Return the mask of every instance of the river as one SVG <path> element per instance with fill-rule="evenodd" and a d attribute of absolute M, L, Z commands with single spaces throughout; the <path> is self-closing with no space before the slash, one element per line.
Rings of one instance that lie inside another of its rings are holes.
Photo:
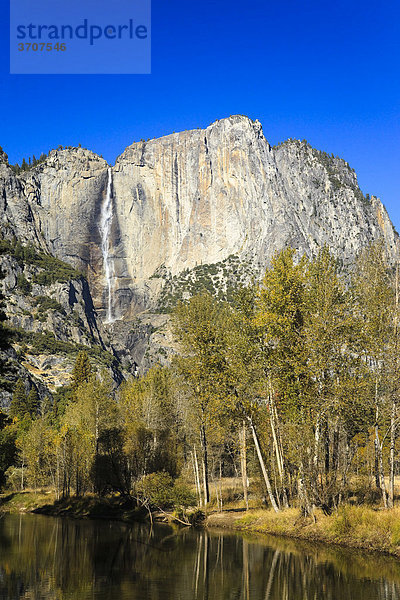
<path fill-rule="evenodd" d="M 158 525 L 152 529 L 142 524 L 129 525 L 110 521 L 73 520 L 26 514 L 22 515 L 7 515 L 0 519 L 0 598 L 10 600 L 18 599 L 31 600 L 228 600 L 400 600 L 400 561 L 390 557 L 304 544 L 288 540 L 268 537 L 254 537 L 228 532 L 195 530 Z"/>

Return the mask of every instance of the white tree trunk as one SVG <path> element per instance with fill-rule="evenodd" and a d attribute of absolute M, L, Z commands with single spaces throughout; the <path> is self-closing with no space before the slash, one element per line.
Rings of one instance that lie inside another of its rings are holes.
<path fill-rule="evenodd" d="M 276 501 L 273 493 L 271 484 L 262 455 L 256 430 L 252 421 L 250 417 L 249 423 L 252 434 L 258 457 L 260 465 L 262 471 L 268 494 L 271 504 L 275 512 L 279 512 L 279 508 Z"/>

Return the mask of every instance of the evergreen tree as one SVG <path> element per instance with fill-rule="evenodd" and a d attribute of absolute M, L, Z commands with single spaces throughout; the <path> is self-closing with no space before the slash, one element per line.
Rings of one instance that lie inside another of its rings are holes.
<path fill-rule="evenodd" d="M 12 398 L 10 409 L 10 416 L 16 417 L 20 419 L 24 419 L 27 414 L 29 414 L 29 410 L 25 385 L 21 377 L 17 382 L 15 388 Z"/>
<path fill-rule="evenodd" d="M 92 376 L 92 367 L 88 355 L 85 351 L 80 351 L 77 357 L 73 371 L 72 376 L 72 387 L 74 391 L 81 385 L 85 383 L 88 383 Z"/>
<path fill-rule="evenodd" d="M 0 352 L 6 350 L 10 345 L 12 339 L 12 335 L 11 331 L 7 327 L 6 322 L 6 316 L 3 310 L 4 302 L 4 295 L 0 291 Z M 0 357 L 0 387 L 5 387 L 8 383 L 3 379 L 7 369 L 6 365 L 7 363 L 6 358 Z M 0 269 L 0 281 L 4 278 L 4 274 Z"/>
<path fill-rule="evenodd" d="M 8 468 L 13 465 L 16 459 L 16 455 L 17 451 L 15 443 L 15 430 L 10 425 L 10 420 L 8 416 L 0 410 L 0 489 L 5 483 L 5 474 Z"/>
<path fill-rule="evenodd" d="M 37 414 L 39 409 L 40 404 L 40 400 L 37 391 L 35 387 L 32 387 L 27 397 L 27 408 L 30 415 L 33 419 Z"/>
<path fill-rule="evenodd" d="M 55 423 L 59 423 L 65 413 L 67 407 L 69 403 L 73 401 L 74 397 L 72 386 L 68 385 L 58 387 L 53 395 L 52 412 L 51 417 Z"/>

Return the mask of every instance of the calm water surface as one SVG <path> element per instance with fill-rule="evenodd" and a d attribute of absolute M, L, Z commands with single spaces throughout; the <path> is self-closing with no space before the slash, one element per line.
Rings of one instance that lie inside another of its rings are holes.
<path fill-rule="evenodd" d="M 115 600 L 358 600 L 400 600 L 400 562 L 390 558 L 310 546 L 274 538 L 248 538 L 238 534 L 198 531 L 159 526 L 151 530 L 146 526 L 103 521 L 78 521 L 31 515 L 14 515 L 0 518 L 0 599 Z"/>

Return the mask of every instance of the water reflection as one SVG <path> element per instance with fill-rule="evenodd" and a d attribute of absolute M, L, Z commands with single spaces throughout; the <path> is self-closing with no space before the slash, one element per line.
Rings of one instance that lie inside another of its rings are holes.
<path fill-rule="evenodd" d="M 75 521 L 30 515 L 22 515 L 0 518 L 0 599 L 116 600 L 274 600 L 400 600 L 400 562 L 390 558 L 301 545 L 286 540 L 249 538 L 236 535 L 158 526 L 152 530 L 142 525 L 127 526 L 121 523 L 102 521 Z"/>

